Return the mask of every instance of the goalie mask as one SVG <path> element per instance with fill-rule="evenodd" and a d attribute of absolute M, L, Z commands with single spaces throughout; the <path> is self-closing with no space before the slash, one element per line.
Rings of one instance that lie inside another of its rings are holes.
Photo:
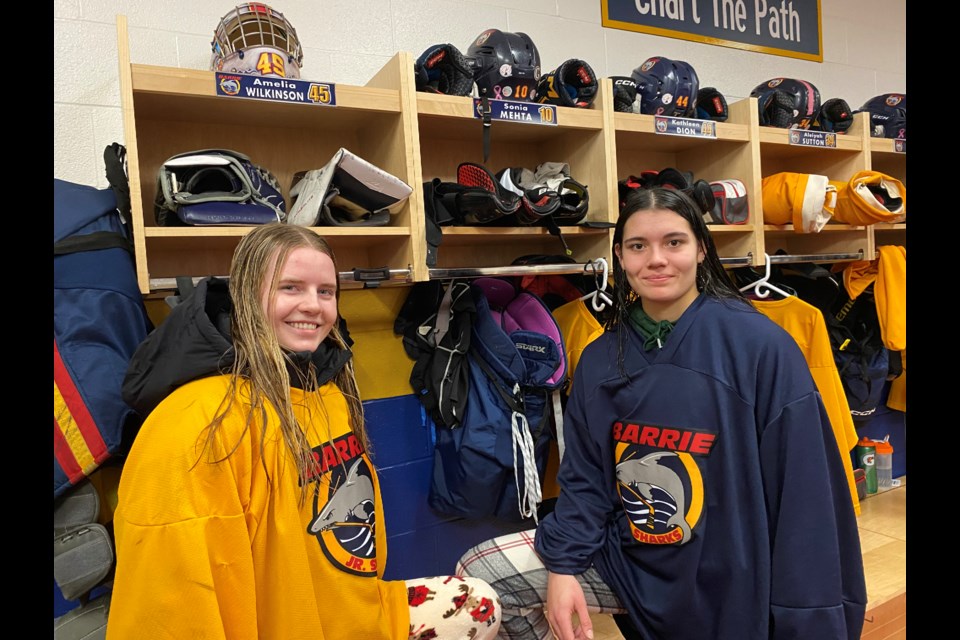
<path fill-rule="evenodd" d="M 899 93 L 887 93 L 872 98 L 863 104 L 860 111 L 870 113 L 870 129 L 872 137 L 897 138 L 906 138 L 906 95 Z"/>
<path fill-rule="evenodd" d="M 222 17 L 215 31 L 212 47 L 211 70 L 227 72 L 299 79 L 303 54 L 301 46 L 294 28 L 281 13 L 262 3 L 249 3 L 239 5 Z"/>
<path fill-rule="evenodd" d="M 688 63 L 663 57 L 651 57 L 632 72 L 632 77 L 637 85 L 637 94 L 641 100 L 641 112 L 645 114 L 679 117 L 693 116 L 696 112 L 696 105 L 699 89 L 699 81 L 696 71 Z"/>
<path fill-rule="evenodd" d="M 749 96 L 758 98 L 758 104 L 760 125 L 791 129 L 810 129 L 820 112 L 821 106 L 821 99 L 819 91 L 814 85 L 807 81 L 787 78 L 774 78 L 755 87 Z"/>
<path fill-rule="evenodd" d="M 532 101 L 536 96 L 536 88 L 541 75 L 540 60 L 538 49 L 528 34 L 503 32 L 497 29 L 488 29 L 481 33 L 470 46 L 466 56 L 471 59 L 474 66 L 474 76 L 479 96 L 502 100 Z"/>

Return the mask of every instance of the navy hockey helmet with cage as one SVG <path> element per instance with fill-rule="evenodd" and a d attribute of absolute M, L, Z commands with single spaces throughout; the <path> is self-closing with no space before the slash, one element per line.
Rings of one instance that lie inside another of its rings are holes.
<path fill-rule="evenodd" d="M 906 96 L 902 93 L 889 93 L 876 96 L 865 102 L 859 111 L 870 113 L 870 128 L 872 137 L 899 138 L 906 138 Z"/>
<path fill-rule="evenodd" d="M 762 83 L 753 89 L 750 96 L 758 99 L 760 125 L 791 129 L 810 129 L 819 114 L 821 106 L 821 99 L 819 91 L 812 83 L 803 80 L 778 77 Z"/>
<path fill-rule="evenodd" d="M 480 97 L 485 96 L 492 99 L 529 101 L 534 99 L 537 85 L 541 75 L 540 57 L 537 47 L 527 34 L 520 32 L 515 33 L 505 32 L 498 29 L 487 29 L 478 36 L 470 46 L 466 54 L 474 68 L 474 77 Z"/>
<path fill-rule="evenodd" d="M 688 63 L 663 57 L 651 57 L 633 71 L 631 76 L 637 85 L 637 94 L 641 100 L 641 114 L 662 115 L 680 117 L 693 116 L 696 111 L 696 105 L 699 89 L 699 79 L 693 67 Z"/>

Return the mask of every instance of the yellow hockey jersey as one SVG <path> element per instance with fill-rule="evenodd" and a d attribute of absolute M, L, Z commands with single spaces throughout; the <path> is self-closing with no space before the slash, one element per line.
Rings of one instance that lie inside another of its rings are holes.
<path fill-rule="evenodd" d="M 906 412 L 906 250 L 904 246 L 888 245 L 877 246 L 878 258 L 870 261 L 856 261 L 849 264 L 843 271 L 844 286 L 850 298 L 857 298 L 870 284 L 874 284 L 874 296 L 883 343 L 887 349 L 901 352 L 901 364 L 903 368 L 902 374 L 892 381 L 886 405 L 895 410 Z"/>
<path fill-rule="evenodd" d="M 554 309 L 552 313 L 561 332 L 566 351 L 565 355 L 567 364 L 566 373 L 568 381 L 572 380 L 581 355 L 586 346 L 604 332 L 604 328 L 586 306 L 584 300 L 578 299 L 566 303 Z M 568 396 L 573 384 L 567 384 L 566 391 Z"/>
<path fill-rule="evenodd" d="M 791 296 L 780 300 L 751 300 L 755 307 L 794 337 L 804 355 L 825 407 L 837 442 L 856 514 L 860 515 L 861 510 L 854 477 L 850 451 L 856 446 L 858 438 L 834 358 L 824 318 L 820 309 L 799 298 Z"/>
<path fill-rule="evenodd" d="M 377 471 L 349 428 L 345 398 L 332 381 L 311 393 L 290 389 L 299 422 L 304 425 L 320 469 L 302 505 L 297 471 L 283 440 L 275 411 L 269 406 L 265 438 L 257 425 L 246 429 L 242 389 L 239 404 L 225 419 L 217 441 L 221 461 L 213 463 L 197 444 L 203 426 L 210 422 L 229 386 L 227 376 L 212 376 L 188 383 L 171 394 L 151 413 L 141 429 L 124 466 L 114 521 L 117 563 L 107 635 L 110 640 L 157 638 L 194 638 L 339 640 L 349 638 L 394 640 L 409 635 L 409 617 L 405 582 L 382 580 L 386 556 L 386 537 Z"/>

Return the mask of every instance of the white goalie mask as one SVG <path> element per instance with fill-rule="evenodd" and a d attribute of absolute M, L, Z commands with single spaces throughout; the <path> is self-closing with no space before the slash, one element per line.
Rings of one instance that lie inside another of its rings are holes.
<path fill-rule="evenodd" d="M 227 72 L 299 79 L 303 54 L 300 43 L 294 28 L 281 13 L 262 3 L 245 3 L 237 6 L 222 17 L 215 31 L 212 47 L 211 70 Z"/>

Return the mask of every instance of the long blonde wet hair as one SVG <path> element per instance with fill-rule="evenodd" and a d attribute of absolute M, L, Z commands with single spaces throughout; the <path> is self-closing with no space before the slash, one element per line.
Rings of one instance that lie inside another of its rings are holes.
<path fill-rule="evenodd" d="M 230 385 L 218 412 L 206 431 L 206 445 L 212 452 L 218 431 L 238 396 L 240 384 L 244 384 L 249 393 L 246 429 L 259 428 L 263 436 L 267 426 L 267 404 L 276 409 L 285 446 L 295 460 L 300 479 L 301 501 L 306 497 L 310 479 L 315 475 L 317 465 L 303 427 L 296 420 L 290 392 L 291 379 L 287 364 L 288 360 L 263 309 L 262 294 L 263 285 L 272 272 L 267 298 L 272 301 L 276 293 L 280 274 L 289 254 L 297 248 L 312 248 L 330 257 L 336 270 L 336 259 L 328 242 L 309 228 L 279 223 L 258 226 L 242 238 L 234 252 L 229 281 L 229 289 L 232 300 L 232 340 L 235 356 L 230 372 Z M 370 450 L 365 426 L 363 406 L 359 396 L 352 359 L 335 374 L 333 380 L 345 397 L 352 430 L 365 450 Z M 331 341 L 339 349 L 349 349 L 339 328 L 339 313 L 326 341 Z M 318 388 L 315 368 L 310 365 L 306 378 L 299 381 L 306 391 Z M 266 470 L 263 452 L 265 438 L 261 438 L 261 460 Z M 226 459 L 236 449 L 235 445 L 218 460 Z M 338 272 L 336 298 L 339 304 L 340 288 Z"/>

